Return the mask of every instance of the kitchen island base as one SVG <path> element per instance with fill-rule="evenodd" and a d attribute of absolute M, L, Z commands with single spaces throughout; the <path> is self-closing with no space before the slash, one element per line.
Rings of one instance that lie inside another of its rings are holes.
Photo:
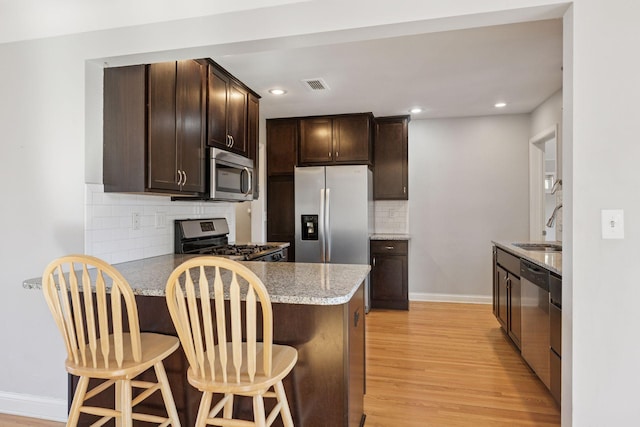
<path fill-rule="evenodd" d="M 295 426 L 303 427 L 344 426 L 364 426 L 363 406 L 365 387 L 365 343 L 364 285 L 362 283 L 351 299 L 346 303 L 338 305 L 318 305 L 273 303 L 274 343 L 292 345 L 298 350 L 298 361 L 291 374 L 283 380 Z M 188 363 L 181 348 L 165 361 L 165 366 L 182 425 L 193 426 L 202 394 L 188 383 L 186 377 Z M 164 297 L 136 295 L 141 331 L 177 335 L 167 309 Z M 237 398 L 234 411 L 239 418 L 252 419 L 251 398 Z M 162 413 L 163 407 L 159 393 L 145 402 L 145 411 Z M 79 426 L 89 425 L 96 419 L 85 415 L 80 421 Z M 72 396 L 77 379 L 70 376 L 69 396 Z M 268 411 L 274 404 L 273 399 L 265 399 L 265 406 Z M 279 416 L 273 425 L 281 426 L 282 422 Z M 102 399 L 104 406 L 112 403 Z M 144 373 L 152 378 L 153 372 Z"/>

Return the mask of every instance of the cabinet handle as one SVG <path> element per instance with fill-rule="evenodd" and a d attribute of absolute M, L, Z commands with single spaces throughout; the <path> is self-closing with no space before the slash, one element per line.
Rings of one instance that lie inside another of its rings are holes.
<path fill-rule="evenodd" d="M 183 177 L 184 177 L 183 181 L 182 186 L 186 185 L 187 181 L 187 175 L 186 171 L 181 172 L 183 173 Z"/>
<path fill-rule="evenodd" d="M 392 250 L 396 248 L 393 246 L 385 246 L 385 249 L 390 250 Z"/>
<path fill-rule="evenodd" d="M 339 152 L 337 150 L 336 152 L 336 158 L 340 157 L 339 156 Z"/>
<path fill-rule="evenodd" d="M 372 262 L 374 268 L 376 265 L 376 257 L 374 256 Z"/>
<path fill-rule="evenodd" d="M 360 317 L 359 308 L 354 312 L 354 328 L 358 326 L 359 318 Z"/>
<path fill-rule="evenodd" d="M 329 158 L 332 158 L 332 152 L 329 152 L 328 154 Z"/>
<path fill-rule="evenodd" d="M 182 184 L 182 172 L 181 170 L 177 170 L 178 178 L 178 183 L 177 181 L 178 186 L 181 186 Z"/>
<path fill-rule="evenodd" d="M 404 186 L 403 189 L 403 193 L 406 194 L 407 193 L 406 188 L 406 186 Z"/>
<path fill-rule="evenodd" d="M 506 278 L 505 276 L 505 278 L 507 282 L 506 288 L 509 289 L 510 289 L 511 285 L 511 280 L 510 278 Z"/>
<path fill-rule="evenodd" d="M 235 137 L 231 136 L 230 137 L 231 142 L 230 147 L 233 147 L 235 143 L 234 138 Z"/>

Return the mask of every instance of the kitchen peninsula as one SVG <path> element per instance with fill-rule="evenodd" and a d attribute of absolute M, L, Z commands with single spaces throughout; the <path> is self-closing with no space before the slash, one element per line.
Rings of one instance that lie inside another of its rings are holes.
<path fill-rule="evenodd" d="M 299 358 L 293 372 L 285 379 L 284 383 L 295 425 L 307 427 L 320 426 L 358 426 L 364 423 L 363 405 L 365 370 L 364 280 L 369 273 L 370 266 L 362 265 L 268 262 L 242 262 L 263 281 L 270 295 L 273 307 L 274 331 L 274 342 L 297 347 Z M 138 306 L 141 330 L 176 335 L 175 331 L 167 310 L 164 295 L 166 281 L 173 269 L 193 255 L 170 254 L 114 265 L 132 285 Z M 165 364 L 182 424 L 193 426 L 201 394 L 186 382 L 187 361 L 181 350 L 166 359 Z M 25 280 L 23 287 L 30 289 L 41 289 L 41 278 Z M 250 412 L 250 401 L 239 400 L 235 409 L 240 413 Z M 279 417 L 274 424 L 281 423 Z"/>

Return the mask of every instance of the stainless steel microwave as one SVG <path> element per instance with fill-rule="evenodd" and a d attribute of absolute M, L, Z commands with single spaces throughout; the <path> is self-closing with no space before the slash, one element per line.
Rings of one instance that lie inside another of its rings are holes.
<path fill-rule="evenodd" d="M 215 200 L 234 201 L 249 201 L 253 200 L 253 161 L 245 157 L 216 148 L 210 148 L 210 198 Z"/>

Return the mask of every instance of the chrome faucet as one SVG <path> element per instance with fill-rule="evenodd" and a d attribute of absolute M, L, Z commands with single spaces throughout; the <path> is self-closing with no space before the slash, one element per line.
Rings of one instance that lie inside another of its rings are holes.
<path fill-rule="evenodd" d="M 546 224 L 547 227 L 551 227 L 553 226 L 559 209 L 561 209 L 563 205 L 562 203 L 559 203 L 554 209 L 551 215 Z"/>

